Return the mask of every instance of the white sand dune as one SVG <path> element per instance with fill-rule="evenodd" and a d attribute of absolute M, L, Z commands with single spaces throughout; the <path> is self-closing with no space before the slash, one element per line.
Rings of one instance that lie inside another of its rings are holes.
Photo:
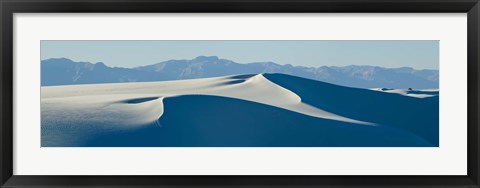
<path fill-rule="evenodd" d="M 439 90 L 437 89 L 424 89 L 420 90 L 406 89 L 397 89 L 379 88 L 372 88 L 371 90 L 384 92 L 389 93 L 393 93 L 411 97 L 422 98 L 432 97 L 440 95 L 439 94 Z"/>
<path fill-rule="evenodd" d="M 271 135 L 266 133 L 259 137 L 277 141 L 272 146 L 287 146 L 289 142 L 277 140 L 278 135 L 288 135 L 299 130 L 307 132 L 314 131 L 302 124 L 321 124 L 315 128 L 325 137 L 311 142 L 313 145 L 298 141 L 292 142 L 294 146 L 334 146 L 343 144 L 354 146 L 356 142 L 361 144 L 363 140 L 343 142 L 335 141 L 336 137 L 340 139 L 353 137 L 341 132 L 366 133 L 359 139 L 368 139 L 368 145 L 374 145 L 374 141 L 386 141 L 381 146 L 390 143 L 394 145 L 411 144 L 416 146 L 435 145 L 415 132 L 407 128 L 387 125 L 375 119 L 359 119 L 349 114 L 338 113 L 336 108 L 332 109 L 310 102 L 309 90 L 322 93 L 334 93 L 339 92 L 319 87 L 289 88 L 289 84 L 304 85 L 310 81 L 300 80 L 290 80 L 290 77 L 280 78 L 281 82 L 275 82 L 276 75 L 243 75 L 187 80 L 155 82 L 104 84 L 57 86 L 42 87 L 42 146 L 130 146 L 128 141 L 119 143 L 120 138 L 143 139 L 142 145 L 132 140 L 132 146 L 191 146 L 179 140 L 177 144 L 168 144 L 167 137 L 184 133 L 170 127 L 196 129 L 206 124 L 223 126 L 219 127 L 206 127 L 210 136 L 212 131 L 225 130 L 218 133 L 228 135 L 230 130 L 245 131 L 270 131 Z M 213 135 L 217 140 L 207 142 L 205 138 L 198 138 L 197 143 L 204 141 L 209 146 L 225 146 L 214 142 L 229 140 L 223 136 Z M 231 146 L 246 146 L 245 142 L 236 142 L 232 140 Z M 269 120 L 284 132 L 275 131 L 275 127 L 267 126 Z M 262 109 L 256 114 L 251 114 L 251 108 Z M 197 115 L 208 118 L 197 122 Z M 237 127 L 230 129 L 224 129 L 229 124 Z M 311 135 L 305 137 L 311 139 L 319 136 Z M 384 133 L 389 133 L 391 137 L 386 139 Z M 331 99 L 318 97 L 318 101 Z M 338 134 L 329 136 L 327 131 Z M 356 93 L 350 93 L 351 97 L 355 97 Z M 193 120 L 184 121 L 186 117 Z M 143 136 L 130 137 L 135 134 Z M 291 136 L 302 136 L 301 133 Z M 189 137 L 197 138 L 197 134 Z M 177 121 L 171 118 L 177 116 Z M 168 129 L 172 134 L 167 135 Z M 241 122 L 237 125 L 234 121 Z M 196 130 L 199 134 L 203 131 Z"/>
<path fill-rule="evenodd" d="M 294 93 L 269 81 L 261 74 L 256 75 L 243 75 L 213 78 L 176 81 L 137 83 L 117 84 L 77 85 L 69 86 L 44 87 L 42 91 L 42 99 L 47 103 L 56 100 L 71 100 L 83 102 L 87 101 L 89 102 L 73 106 L 78 107 L 90 107 L 86 104 L 95 104 L 93 105 L 108 104 L 116 106 L 123 105 L 115 102 L 119 101 L 138 98 L 157 97 L 167 97 L 190 94 L 198 94 L 229 97 L 251 101 L 274 106 L 316 117 L 368 125 L 374 125 L 371 123 L 359 121 L 340 116 L 311 106 L 302 102 L 300 97 Z M 154 116 L 145 117 L 140 115 L 140 119 L 153 121 Z M 70 97 L 81 97 L 77 99 L 73 99 Z M 107 109 L 97 109 L 102 111 Z"/>

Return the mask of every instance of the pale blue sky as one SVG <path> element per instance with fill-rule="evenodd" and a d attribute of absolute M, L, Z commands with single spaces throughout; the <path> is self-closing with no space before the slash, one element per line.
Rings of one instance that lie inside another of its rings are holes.
<path fill-rule="evenodd" d="M 281 64 L 301 65 L 309 67 L 359 65 L 369 65 L 387 67 L 412 67 L 418 69 L 438 69 L 439 63 L 439 41 L 361 41 L 357 40 L 333 41 L 318 40 L 314 41 L 279 41 L 271 40 L 267 41 L 229 40 L 207 41 L 208 40 L 165 41 L 97 41 L 81 40 L 75 41 L 64 40 L 60 41 L 41 41 L 41 59 L 65 57 L 75 61 L 102 62 L 109 66 L 120 67 L 134 67 L 152 64 L 172 59 L 192 59 L 200 55 L 209 56 L 217 56 L 223 59 L 228 59 L 240 63 L 262 62 L 269 61 Z"/>

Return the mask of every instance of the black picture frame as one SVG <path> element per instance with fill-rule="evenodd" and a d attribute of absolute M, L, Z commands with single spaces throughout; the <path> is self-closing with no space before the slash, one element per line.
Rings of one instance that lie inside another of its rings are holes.
<path fill-rule="evenodd" d="M 67 186 L 86 187 L 256 187 L 370 187 L 374 186 L 381 187 L 391 186 L 402 187 L 479 187 L 480 183 L 479 146 L 479 102 L 478 98 L 479 90 L 479 16 L 480 6 L 477 0 L 328 0 L 82 0 L 0 0 L 1 18 L 1 48 L 0 52 L 1 60 L 1 67 L 0 86 L 2 90 L 0 99 L 1 103 L 0 156 L 0 187 L 63 187 Z M 112 13 L 116 12 L 137 13 L 165 12 L 192 13 L 202 12 L 221 13 L 311 13 L 319 12 L 330 13 L 426 13 L 455 12 L 468 13 L 468 139 L 468 175 L 464 176 L 295 176 L 124 176 L 33 176 L 13 175 L 13 105 L 14 94 L 13 89 L 13 36 L 13 13 L 53 13 L 69 13 Z"/>

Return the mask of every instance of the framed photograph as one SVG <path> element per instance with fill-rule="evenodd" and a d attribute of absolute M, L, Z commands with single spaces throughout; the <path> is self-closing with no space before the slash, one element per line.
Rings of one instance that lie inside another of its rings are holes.
<path fill-rule="evenodd" d="M 455 1 L 451 0 L 385 1 L 354 0 L 328 1 L 257 0 L 249 1 L 183 0 L 179 1 L 157 0 L 109 0 L 76 1 L 53 0 L 21 1 L 2 0 L 1 5 L 1 120 L 1 187 L 179 187 L 373 187 L 480 187 L 479 164 L 478 83 L 479 77 L 479 6 L 476 0 Z"/>

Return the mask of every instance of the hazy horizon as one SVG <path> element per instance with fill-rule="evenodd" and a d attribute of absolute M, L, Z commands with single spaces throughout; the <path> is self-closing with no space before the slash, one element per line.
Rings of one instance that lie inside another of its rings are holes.
<path fill-rule="evenodd" d="M 227 40 L 217 41 L 199 40 L 179 41 L 125 41 L 121 40 L 105 41 L 81 40 L 82 41 L 62 40 L 54 41 L 46 40 L 41 42 L 41 60 L 56 58 L 66 58 L 76 62 L 87 62 L 94 63 L 101 62 L 110 67 L 119 67 L 130 68 L 158 63 L 170 60 L 190 60 L 200 56 L 216 56 L 221 59 L 226 59 L 242 64 L 258 62 L 273 62 L 277 64 L 309 67 L 336 66 L 340 67 L 353 65 L 362 66 L 378 66 L 388 68 L 410 67 L 416 69 L 439 69 L 439 41 L 389 41 L 385 40 L 379 41 L 360 41 L 356 40 L 334 41 L 317 40 L 301 41 L 251 41 L 247 40 L 237 41 Z"/>
<path fill-rule="evenodd" d="M 138 64 L 138 66 L 132 67 L 128 67 L 112 66 L 104 62 L 98 61 L 88 61 L 76 60 L 71 58 L 65 57 L 51 57 L 53 58 L 41 59 L 41 61 L 43 61 L 51 59 L 60 59 L 62 58 L 71 60 L 74 62 L 85 62 L 94 64 L 98 63 L 102 63 L 109 67 L 126 68 L 130 68 L 128 69 L 139 67 L 151 65 L 156 63 L 148 64 Z M 317 67 L 311 66 L 295 65 L 291 65 L 295 67 L 300 66 L 311 68 L 318 68 L 323 66 L 332 67 L 336 67 L 357 66 L 375 66 L 385 68 L 401 68 L 405 67 L 412 68 L 416 70 L 439 70 L 437 69 L 432 69 L 428 68 L 424 69 L 420 69 L 413 67 L 406 66 L 400 67 L 386 67 L 374 65 L 364 65 L 358 64 L 354 65 L 353 64 L 349 65 L 340 66 L 334 65 L 322 65 Z M 192 60 L 198 57 L 203 57 L 201 56 L 208 57 L 216 57 L 219 59 L 229 60 L 231 59 L 226 59 L 221 57 L 215 56 L 208 56 L 200 55 L 190 59 L 171 59 L 158 61 L 157 63 L 162 63 L 163 62 L 169 61 L 188 60 Z M 231 60 L 233 62 L 241 64 L 257 63 L 262 62 L 271 62 L 283 66 L 288 65 L 286 64 L 280 64 L 276 62 L 270 61 L 262 61 L 248 62 L 242 63 Z"/>

